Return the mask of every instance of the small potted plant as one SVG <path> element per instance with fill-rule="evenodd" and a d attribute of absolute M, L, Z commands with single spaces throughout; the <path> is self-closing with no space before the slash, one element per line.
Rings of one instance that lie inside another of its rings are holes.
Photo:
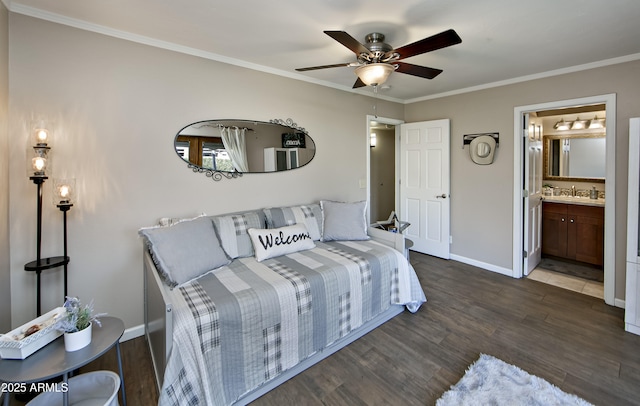
<path fill-rule="evenodd" d="M 93 305 L 93 300 L 88 304 L 82 305 L 79 298 L 67 296 L 64 305 L 66 312 L 57 323 L 57 329 L 64 332 L 65 350 L 70 352 L 78 350 L 87 346 L 91 342 L 92 332 L 92 323 L 96 323 L 100 327 L 99 317 L 106 315 L 106 313 L 94 314 Z"/>

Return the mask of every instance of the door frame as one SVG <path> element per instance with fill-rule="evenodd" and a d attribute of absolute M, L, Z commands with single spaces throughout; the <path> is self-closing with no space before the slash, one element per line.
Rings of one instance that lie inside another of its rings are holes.
<path fill-rule="evenodd" d="M 399 125 L 404 123 L 404 120 L 381 117 L 373 115 L 366 115 L 366 131 L 365 135 L 366 139 L 365 145 L 366 151 L 366 185 L 367 207 L 366 212 L 367 220 L 367 224 L 372 224 L 370 211 L 371 203 L 371 159 L 370 155 L 371 151 L 370 142 L 370 135 L 371 131 L 370 122 L 374 121 L 395 126 L 395 153 L 394 172 L 395 170 L 394 191 L 395 195 L 394 202 L 394 209 L 400 218 L 400 214 L 398 211 L 400 207 L 399 202 L 399 184 L 398 180 L 399 176 L 399 165 L 400 161 L 399 156 L 399 150 L 400 132 Z"/>
<path fill-rule="evenodd" d="M 524 217 L 523 209 L 524 173 L 523 150 L 526 134 L 523 124 L 523 115 L 536 111 L 562 108 L 588 104 L 605 104 L 607 117 L 606 134 L 606 175 L 605 189 L 606 203 L 605 207 L 604 266 L 604 302 L 615 307 L 616 251 L 615 224 L 615 192 L 616 188 L 615 165 L 616 113 L 616 93 L 522 106 L 514 107 L 514 150 L 513 231 L 513 277 L 519 278 L 523 277 L 523 264 L 524 232 Z"/>

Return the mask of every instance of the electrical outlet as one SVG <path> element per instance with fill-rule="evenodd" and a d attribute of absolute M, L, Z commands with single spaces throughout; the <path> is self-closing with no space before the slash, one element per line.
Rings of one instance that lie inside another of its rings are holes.
<path fill-rule="evenodd" d="M 366 187 L 366 179 L 359 179 L 359 188 L 361 189 L 365 189 Z"/>
<path fill-rule="evenodd" d="M 452 244 L 453 242 L 453 238 L 451 235 L 449 238 L 449 243 Z"/>

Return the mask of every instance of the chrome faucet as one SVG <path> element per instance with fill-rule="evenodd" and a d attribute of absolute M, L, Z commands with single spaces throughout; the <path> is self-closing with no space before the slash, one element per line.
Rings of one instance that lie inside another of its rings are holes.
<path fill-rule="evenodd" d="M 575 185 L 572 185 L 571 188 L 571 194 L 574 198 L 576 196 L 576 192 Z"/>

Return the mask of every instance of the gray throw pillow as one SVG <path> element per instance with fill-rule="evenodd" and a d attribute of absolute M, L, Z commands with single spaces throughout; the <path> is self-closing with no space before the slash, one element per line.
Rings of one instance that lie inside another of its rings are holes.
<path fill-rule="evenodd" d="M 321 205 L 323 217 L 322 241 L 343 240 L 368 240 L 367 228 L 365 212 L 366 210 L 366 201 L 352 203 L 348 203 L 328 201 L 320 201 Z"/>
<path fill-rule="evenodd" d="M 191 220 L 182 221 L 169 227 L 162 227 L 144 228 L 139 230 L 139 235 L 144 238 L 160 275 L 169 286 L 174 287 L 197 277 L 209 271 L 231 263 L 230 259 L 222 248 L 214 228 L 212 220 L 204 216 Z"/>

